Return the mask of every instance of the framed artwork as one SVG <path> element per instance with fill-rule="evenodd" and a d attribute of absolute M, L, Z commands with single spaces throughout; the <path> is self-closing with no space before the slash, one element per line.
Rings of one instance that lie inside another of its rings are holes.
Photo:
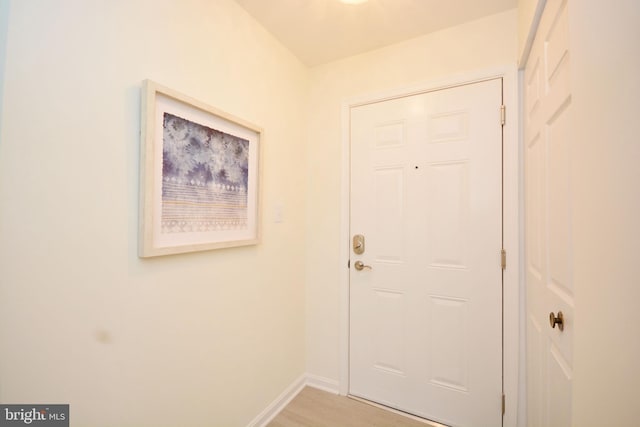
<path fill-rule="evenodd" d="M 260 159 L 262 130 L 256 126 L 147 79 L 143 84 L 141 126 L 139 257 L 148 257 L 255 244 L 259 243 L 260 197 Z"/>

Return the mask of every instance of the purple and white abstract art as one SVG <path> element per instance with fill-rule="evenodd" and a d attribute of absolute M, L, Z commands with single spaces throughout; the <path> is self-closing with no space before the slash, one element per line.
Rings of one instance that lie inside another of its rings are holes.
<path fill-rule="evenodd" d="M 247 201 L 249 174 L 249 141 L 241 138 L 188 120 L 166 112 L 163 116 L 161 230 L 162 234 L 205 232 L 228 230 L 245 230 L 248 226 L 248 205 Z"/>

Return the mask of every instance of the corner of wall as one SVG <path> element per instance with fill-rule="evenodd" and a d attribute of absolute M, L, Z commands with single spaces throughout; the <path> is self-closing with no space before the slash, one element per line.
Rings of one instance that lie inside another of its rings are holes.
<path fill-rule="evenodd" d="M 269 424 L 302 390 L 307 384 L 307 380 L 306 375 L 302 375 L 292 383 L 271 403 L 249 423 L 247 427 L 263 427 Z"/>
<path fill-rule="evenodd" d="M 247 427 L 263 427 L 267 425 L 306 387 L 310 387 L 334 394 L 338 395 L 338 385 L 336 381 L 307 373 L 302 375 L 292 383 L 271 403 L 257 416 L 249 423 Z"/>

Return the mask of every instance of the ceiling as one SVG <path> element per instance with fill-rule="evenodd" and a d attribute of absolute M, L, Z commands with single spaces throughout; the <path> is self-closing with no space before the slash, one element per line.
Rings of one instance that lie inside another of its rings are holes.
<path fill-rule="evenodd" d="M 240 5 L 298 57 L 303 62 L 309 66 L 314 66 L 382 47 L 445 28 L 511 9 L 517 7 L 517 0 L 371 0 L 360 5 L 344 4 L 337 0 L 236 0 Z"/>

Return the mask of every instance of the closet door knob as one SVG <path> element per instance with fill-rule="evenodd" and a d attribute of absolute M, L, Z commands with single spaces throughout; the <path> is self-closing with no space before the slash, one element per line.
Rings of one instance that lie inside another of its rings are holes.
<path fill-rule="evenodd" d="M 557 317 L 552 311 L 549 315 L 550 326 L 554 329 L 557 324 L 560 331 L 563 331 L 564 327 L 564 322 L 563 313 L 560 311 L 558 311 Z"/>

